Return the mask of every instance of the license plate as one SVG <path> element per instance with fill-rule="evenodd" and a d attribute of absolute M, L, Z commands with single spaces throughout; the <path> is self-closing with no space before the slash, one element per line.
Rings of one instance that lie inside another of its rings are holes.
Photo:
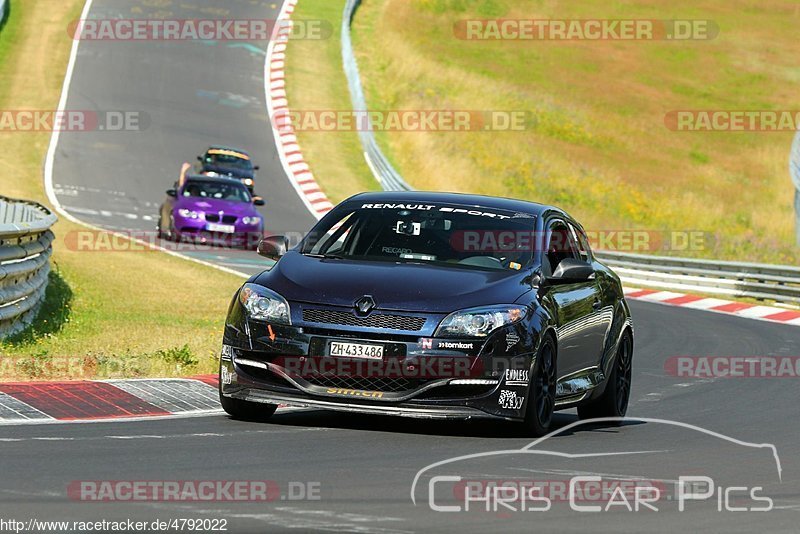
<path fill-rule="evenodd" d="M 207 230 L 211 232 L 218 232 L 231 234 L 235 232 L 235 227 L 232 225 L 228 225 L 212 223 L 207 223 Z"/>
<path fill-rule="evenodd" d="M 356 358 L 373 359 L 377 360 L 383 358 L 383 353 L 384 347 L 379 345 L 374 345 L 353 343 L 331 342 L 330 351 L 331 356 Z"/>

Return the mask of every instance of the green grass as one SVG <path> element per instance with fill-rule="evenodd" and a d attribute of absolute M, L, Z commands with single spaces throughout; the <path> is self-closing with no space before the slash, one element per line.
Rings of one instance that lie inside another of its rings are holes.
<path fill-rule="evenodd" d="M 628 1 L 544 2 L 540 0 L 366 0 L 356 16 L 354 41 L 369 104 L 372 110 L 422 109 L 519 110 L 530 116 L 523 132 L 395 132 L 378 134 L 379 143 L 398 170 L 416 188 L 460 191 L 515 197 L 560 205 L 593 230 L 641 229 L 650 231 L 701 230 L 709 233 L 713 247 L 678 254 L 753 261 L 796 264 L 800 258 L 794 243 L 793 188 L 788 176 L 787 159 L 793 133 L 675 132 L 664 126 L 668 111 L 690 109 L 743 109 L 796 110 L 798 83 L 796 30 L 800 12 L 784 2 L 769 0 L 754 5 L 743 0 L 658 1 L 645 3 Z M 714 40 L 674 42 L 496 42 L 459 40 L 453 36 L 453 23 L 462 19 L 489 17 L 575 19 L 712 19 L 720 26 L 720 33 Z M 323 7 L 320 2 L 305 0 L 299 4 L 312 19 Z M 345 150 L 346 145 L 339 137 L 327 135 L 328 151 Z M 305 86 L 290 86 L 296 98 L 302 100 Z M 323 163 L 313 153 L 307 155 L 314 168 Z M 312 91 L 333 90 L 333 82 L 326 82 Z"/>
<path fill-rule="evenodd" d="M 0 344 L 0 380 L 145 376 L 176 376 L 215 371 L 225 315 L 231 296 L 241 282 L 238 277 L 154 251 L 102 252 L 76 251 L 65 245 L 70 234 L 87 230 L 62 218 L 56 225 L 53 264 L 45 302 L 33 326 Z M 65 33 L 69 21 L 79 18 L 83 0 L 64 0 L 57 2 L 14 2 L 11 14 L 0 35 L 0 109 L 56 109 L 72 42 Z M 50 134 L 0 132 L 0 168 L 0 188 L 4 195 L 47 203 L 43 188 L 42 169 Z"/>
<path fill-rule="evenodd" d="M 348 110 L 352 108 L 346 79 L 342 66 L 340 40 L 343 2 L 327 0 L 301 0 L 292 17 L 296 19 L 324 20 L 332 26 L 334 32 L 329 38 L 318 40 L 291 40 L 287 48 L 286 75 L 288 99 L 291 110 L 299 111 Z M 358 192 L 379 189 L 365 162 L 357 132 L 350 131 L 318 132 L 308 131 L 298 133 L 298 141 L 317 181 L 334 203 Z"/>

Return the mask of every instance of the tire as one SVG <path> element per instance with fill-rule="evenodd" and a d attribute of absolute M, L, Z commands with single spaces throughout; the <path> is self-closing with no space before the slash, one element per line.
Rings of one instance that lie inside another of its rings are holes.
<path fill-rule="evenodd" d="M 161 224 L 164 220 L 164 210 L 160 209 L 158 211 L 158 221 L 156 224 L 156 231 L 159 239 L 166 239 L 166 234 L 165 234 Z"/>
<path fill-rule="evenodd" d="M 168 236 L 167 236 L 166 232 L 163 231 L 162 224 L 162 218 L 163 217 L 159 216 L 159 221 L 157 225 L 157 234 L 160 239 L 164 240 L 168 240 Z"/>
<path fill-rule="evenodd" d="M 222 393 L 220 388 L 219 397 L 223 410 L 234 419 L 246 421 L 265 421 L 271 417 L 275 412 L 278 406 L 272 404 L 258 403 L 225 397 Z"/>
<path fill-rule="evenodd" d="M 177 241 L 176 237 L 176 233 L 174 229 L 174 220 L 172 216 L 169 216 L 169 222 L 168 231 L 165 232 L 163 229 L 163 217 L 160 217 L 158 227 L 159 233 L 159 237 L 166 241 L 173 242 Z"/>
<path fill-rule="evenodd" d="M 556 346 L 551 337 L 547 336 L 543 341 L 541 348 L 532 367 L 524 425 L 526 430 L 535 437 L 540 437 L 548 433 L 554 412 L 557 374 Z"/>
<path fill-rule="evenodd" d="M 620 341 L 612 370 L 607 382 L 605 390 L 601 396 L 589 403 L 578 407 L 578 414 L 581 419 L 588 419 L 610 417 L 624 417 L 626 413 L 630 396 L 633 353 L 633 347 L 630 333 L 626 331 Z"/>

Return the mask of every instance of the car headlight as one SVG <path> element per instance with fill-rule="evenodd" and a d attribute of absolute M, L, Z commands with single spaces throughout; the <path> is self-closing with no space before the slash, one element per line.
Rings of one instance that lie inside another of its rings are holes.
<path fill-rule="evenodd" d="M 239 296 L 239 300 L 247 312 L 250 318 L 269 321 L 273 323 L 291 325 L 288 302 L 278 294 L 262 286 L 246 282 L 240 291 Z"/>
<path fill-rule="evenodd" d="M 261 222 L 261 217 L 257 216 L 247 216 L 242 219 L 242 220 L 245 225 L 255 225 Z"/>
<path fill-rule="evenodd" d="M 179 209 L 178 211 L 179 215 L 185 218 L 197 219 L 200 218 L 200 213 L 192 210 L 186 209 Z"/>
<path fill-rule="evenodd" d="M 435 333 L 435 337 L 485 337 L 498 328 L 515 323 L 523 319 L 526 313 L 525 307 L 513 305 L 497 305 L 463 310 L 452 313 L 441 322 Z"/>
<path fill-rule="evenodd" d="M 206 171 L 204 174 L 209 177 L 219 177 L 220 175 L 219 173 L 212 171 Z"/>
<path fill-rule="evenodd" d="M 254 184 L 254 180 L 252 179 L 246 178 L 248 179 L 244 179 L 243 183 L 248 186 L 253 186 Z"/>

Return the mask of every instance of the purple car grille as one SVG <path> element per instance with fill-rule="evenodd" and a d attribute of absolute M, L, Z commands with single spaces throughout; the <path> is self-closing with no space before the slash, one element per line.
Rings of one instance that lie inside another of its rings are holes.
<path fill-rule="evenodd" d="M 232 224 L 237 221 L 237 217 L 230 215 L 223 215 L 220 222 L 220 214 L 213 214 L 207 213 L 205 216 L 206 221 L 210 222 L 215 223 L 221 222 L 227 224 Z"/>

